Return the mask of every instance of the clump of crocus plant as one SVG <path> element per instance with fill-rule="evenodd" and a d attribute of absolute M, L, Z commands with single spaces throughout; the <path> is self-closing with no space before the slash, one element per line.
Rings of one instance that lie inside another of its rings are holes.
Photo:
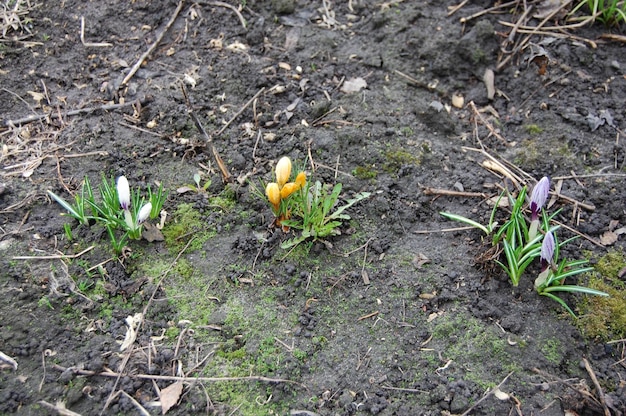
<path fill-rule="evenodd" d="M 529 231 L 529 240 L 533 240 L 537 234 L 537 232 L 540 220 L 540 213 L 548 198 L 550 185 L 548 177 L 544 176 L 535 186 L 531 194 L 530 204 L 531 216 L 531 221 Z"/>
<path fill-rule="evenodd" d="M 69 215 L 78 220 L 80 224 L 87 225 L 100 224 L 105 227 L 110 238 L 114 249 L 117 253 L 121 253 L 128 239 L 140 239 L 142 235 L 142 226 L 148 218 L 155 219 L 160 215 L 163 222 L 165 218 L 165 212 L 161 210 L 167 194 L 161 185 L 155 193 L 148 185 L 148 196 L 147 200 L 140 195 L 139 191 L 132 192 L 126 177 L 121 175 L 116 181 L 112 178 L 108 181 L 103 175 L 98 199 L 86 176 L 81 191 L 75 195 L 73 204 L 66 201 L 61 197 L 48 190 L 48 194 L 64 208 L 68 211 Z M 71 228 L 66 224 L 66 234 L 71 241 Z"/>
<path fill-rule="evenodd" d="M 361 192 L 354 194 L 352 198 L 346 199 L 342 205 L 340 199 L 342 184 L 338 182 L 333 186 L 323 184 L 318 181 L 307 180 L 305 172 L 299 172 L 292 180 L 292 165 L 289 157 L 282 157 L 278 162 L 275 169 L 275 181 L 265 185 L 265 195 L 256 187 L 254 192 L 261 197 L 266 197 L 270 203 L 275 217 L 274 225 L 282 227 L 283 231 L 295 231 L 295 236 L 280 244 L 286 250 L 306 241 L 313 241 L 341 234 L 339 228 L 344 220 L 350 219 L 349 215 L 345 212 L 350 206 L 370 196 L 370 192 Z"/>
<path fill-rule="evenodd" d="M 551 224 L 558 211 L 549 215 L 545 213 L 544 208 L 549 195 L 550 184 L 548 177 L 543 177 L 533 188 L 530 199 L 530 223 L 524 213 L 527 188 L 522 187 L 516 197 L 506 190 L 501 194 L 508 197 L 510 210 L 507 218 L 499 228 L 496 216 L 499 204 L 495 204 L 487 225 L 483 225 L 463 216 L 442 212 L 444 217 L 465 223 L 481 230 L 491 237 L 492 245 L 498 248 L 496 255 L 491 258 L 505 271 L 514 286 L 518 286 L 522 276 L 530 265 L 538 259 L 540 263 L 540 272 L 534 282 L 535 288 L 539 294 L 550 298 L 561 304 L 572 316 L 576 316 L 569 306 L 555 292 L 581 293 L 602 296 L 609 296 L 605 293 L 579 285 L 566 284 L 566 278 L 592 271 L 592 267 L 586 267 L 588 260 L 558 260 L 560 248 L 576 237 L 558 243 L 556 232 L 560 226 Z M 499 253 L 504 253 L 504 260 L 500 257 Z"/>
<path fill-rule="evenodd" d="M 271 182 L 267 184 L 265 191 L 267 197 L 272 206 L 273 211 L 277 219 L 275 224 L 281 225 L 282 221 L 288 219 L 290 215 L 290 210 L 286 202 L 291 195 L 305 187 L 306 183 L 306 174 L 300 171 L 293 182 L 288 182 L 291 176 L 292 164 L 290 159 L 285 156 L 280 159 L 276 165 L 275 172 L 276 182 Z"/>
<path fill-rule="evenodd" d="M 132 211 L 131 194 L 129 184 L 127 178 L 124 176 L 120 176 L 117 181 L 117 190 L 119 202 L 124 214 L 124 218 L 130 238 L 133 239 L 137 239 L 141 237 L 141 226 L 143 222 L 149 218 L 152 210 L 152 203 L 149 201 L 142 206 L 138 211 Z"/>

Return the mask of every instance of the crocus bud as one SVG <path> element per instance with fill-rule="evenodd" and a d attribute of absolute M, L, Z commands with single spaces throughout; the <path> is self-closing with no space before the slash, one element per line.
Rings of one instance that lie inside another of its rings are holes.
<path fill-rule="evenodd" d="M 282 188 L 289 179 L 291 173 L 291 169 L 292 165 L 290 159 L 284 155 L 278 162 L 275 169 L 276 177 L 276 181 L 279 188 Z"/>
<path fill-rule="evenodd" d="M 120 176 L 117 181 L 117 191 L 120 205 L 123 210 L 128 211 L 130 207 L 131 203 L 131 198 L 129 185 L 127 180 L 125 176 Z"/>
<path fill-rule="evenodd" d="M 141 224 L 142 223 L 150 217 L 151 209 L 152 211 L 152 206 L 151 202 L 149 202 L 144 205 L 143 205 L 138 214 L 137 219 L 137 224 Z"/>
<path fill-rule="evenodd" d="M 547 200 L 549 193 L 550 184 L 548 178 L 544 176 L 535 186 L 532 191 L 531 198 L 530 206 L 531 212 L 531 220 L 534 220 L 538 218 L 539 213 L 545 204 Z"/>
<path fill-rule="evenodd" d="M 554 255 L 555 247 L 555 240 L 553 235 L 551 232 L 547 232 L 544 237 L 541 248 L 540 255 L 542 271 L 548 268 L 551 263 L 552 263 Z"/>
<path fill-rule="evenodd" d="M 279 208 L 281 198 L 281 194 L 279 186 L 277 183 L 268 183 L 266 187 L 266 195 L 268 199 L 273 206 L 276 212 Z"/>
<path fill-rule="evenodd" d="M 291 195 L 294 192 L 300 189 L 298 185 L 297 184 L 293 182 L 289 182 L 284 185 L 280 191 L 280 195 L 281 199 L 285 199 Z"/>
<path fill-rule="evenodd" d="M 295 182 L 298 186 L 298 189 L 302 189 L 306 184 L 306 175 L 304 172 L 300 172 L 297 176 Z"/>
<path fill-rule="evenodd" d="M 555 242 L 553 234 L 549 232 L 545 234 L 542 244 L 540 253 L 541 267 L 541 271 L 535 280 L 534 284 L 535 288 L 539 289 L 546 285 L 546 283 L 552 272 L 550 266 L 553 260 L 555 247 Z"/>

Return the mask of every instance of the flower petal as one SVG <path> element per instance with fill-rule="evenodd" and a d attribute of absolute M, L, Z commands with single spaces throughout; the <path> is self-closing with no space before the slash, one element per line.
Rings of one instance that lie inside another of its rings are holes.
<path fill-rule="evenodd" d="M 545 262 L 549 265 L 552 261 L 554 256 L 555 244 L 555 240 L 552 232 L 548 232 L 544 236 L 541 248 L 540 255 L 542 263 Z"/>
<path fill-rule="evenodd" d="M 279 186 L 277 183 L 268 183 L 266 187 L 266 195 L 271 204 L 273 205 L 276 210 L 280 204 L 281 198 L 281 194 Z"/>
<path fill-rule="evenodd" d="M 117 181 L 117 189 L 118 197 L 120 205 L 123 210 L 129 210 L 131 203 L 131 198 L 129 184 L 127 178 L 124 176 L 120 176 Z"/>
<path fill-rule="evenodd" d="M 284 155 L 278 162 L 275 169 L 276 176 L 276 180 L 279 187 L 281 189 L 284 185 L 288 181 L 291 174 L 291 169 L 292 165 L 290 159 Z"/>
<path fill-rule="evenodd" d="M 152 210 L 152 206 L 151 202 L 149 202 L 142 206 L 142 207 L 139 212 L 137 219 L 137 224 L 141 224 L 142 223 L 149 218 L 150 214 Z"/>
<path fill-rule="evenodd" d="M 550 184 L 548 177 L 544 176 L 535 186 L 532 191 L 530 207 L 533 215 L 538 214 L 545 204 L 549 195 Z"/>

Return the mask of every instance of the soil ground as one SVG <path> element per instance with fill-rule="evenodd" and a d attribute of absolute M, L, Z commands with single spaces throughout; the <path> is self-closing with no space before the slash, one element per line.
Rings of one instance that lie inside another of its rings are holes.
<path fill-rule="evenodd" d="M 624 146 L 621 131 L 626 121 L 626 59 L 623 44 L 601 35 L 620 32 L 594 23 L 565 36 L 558 32 L 532 36 L 530 46 L 511 54 L 524 32 L 509 36 L 523 6 L 460 21 L 493 5 L 491 1 L 471 1 L 449 16 L 452 1 L 354 1 L 346 2 L 280 0 L 234 3 L 244 21 L 225 3 L 206 1 L 179 3 L 171 0 L 101 1 L 53 0 L 23 5 L 18 24 L 7 25 L 0 44 L 1 184 L 0 350 L 18 364 L 2 363 L 0 375 L 0 414 L 97 414 L 157 414 L 170 405 L 167 414 L 271 415 L 423 415 L 456 414 L 501 415 L 626 414 L 625 330 L 616 318 L 590 328 L 591 317 L 609 315 L 605 307 L 579 295 L 562 297 L 581 317 L 575 321 L 557 303 L 533 291 L 535 264 L 515 288 L 501 270 L 480 261 L 487 248 L 478 230 L 441 231 L 460 226 L 441 217 L 439 211 L 455 212 L 486 223 L 491 210 L 488 200 L 516 186 L 483 163 L 496 159 L 529 186 L 546 174 L 560 190 L 551 209 L 563 225 L 560 238 L 581 234 L 561 255 L 589 259 L 598 271 L 580 277 L 582 285 L 596 279 L 623 289 L 625 202 Z M 267 203 L 255 195 L 252 185 L 271 180 L 275 161 L 287 154 L 313 178 L 327 184 L 343 183 L 342 201 L 364 190 L 373 195 L 350 208 L 341 235 L 284 251 L 279 244 L 294 235 L 271 227 L 273 216 Z M 86 176 L 93 185 L 122 174 L 143 191 L 160 182 L 169 191 L 163 241 L 131 241 L 124 257 L 115 255 L 102 227 L 78 225 L 47 197 L 48 189 L 70 200 Z M 135 343 L 126 351 L 119 351 L 127 331 L 126 319 L 143 312 Z M 199 172 L 206 192 L 177 192 Z M 495 70 L 496 95 L 489 99 L 483 78 L 486 70 Z M 156 45 L 135 73 L 130 70 L 151 45 Z M 225 181 L 214 155 L 219 154 L 231 177 Z M 199 131 L 190 114 L 197 116 L 211 141 Z M 463 106 L 451 106 L 453 95 L 463 96 Z M 544 66 L 530 51 L 548 56 Z"/>

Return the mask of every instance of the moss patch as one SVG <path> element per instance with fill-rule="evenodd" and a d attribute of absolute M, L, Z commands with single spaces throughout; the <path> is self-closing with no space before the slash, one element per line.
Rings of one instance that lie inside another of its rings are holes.
<path fill-rule="evenodd" d="M 178 253 L 187 243 L 193 237 L 194 239 L 187 250 L 191 251 L 196 251 L 202 248 L 203 244 L 210 238 L 216 235 L 216 231 L 208 228 L 202 221 L 200 212 L 194 209 L 191 204 L 180 204 L 174 213 L 170 222 L 164 227 L 163 232 L 166 244 L 173 253 Z"/>
<path fill-rule="evenodd" d="M 581 331 L 585 336 L 602 340 L 619 339 L 626 337 L 626 285 L 619 277 L 619 273 L 626 265 L 626 257 L 623 251 L 612 250 L 599 259 L 595 267 L 596 272 L 592 274 L 588 286 L 608 293 L 610 297 L 586 296 L 578 305 L 580 317 L 577 323 Z"/>

